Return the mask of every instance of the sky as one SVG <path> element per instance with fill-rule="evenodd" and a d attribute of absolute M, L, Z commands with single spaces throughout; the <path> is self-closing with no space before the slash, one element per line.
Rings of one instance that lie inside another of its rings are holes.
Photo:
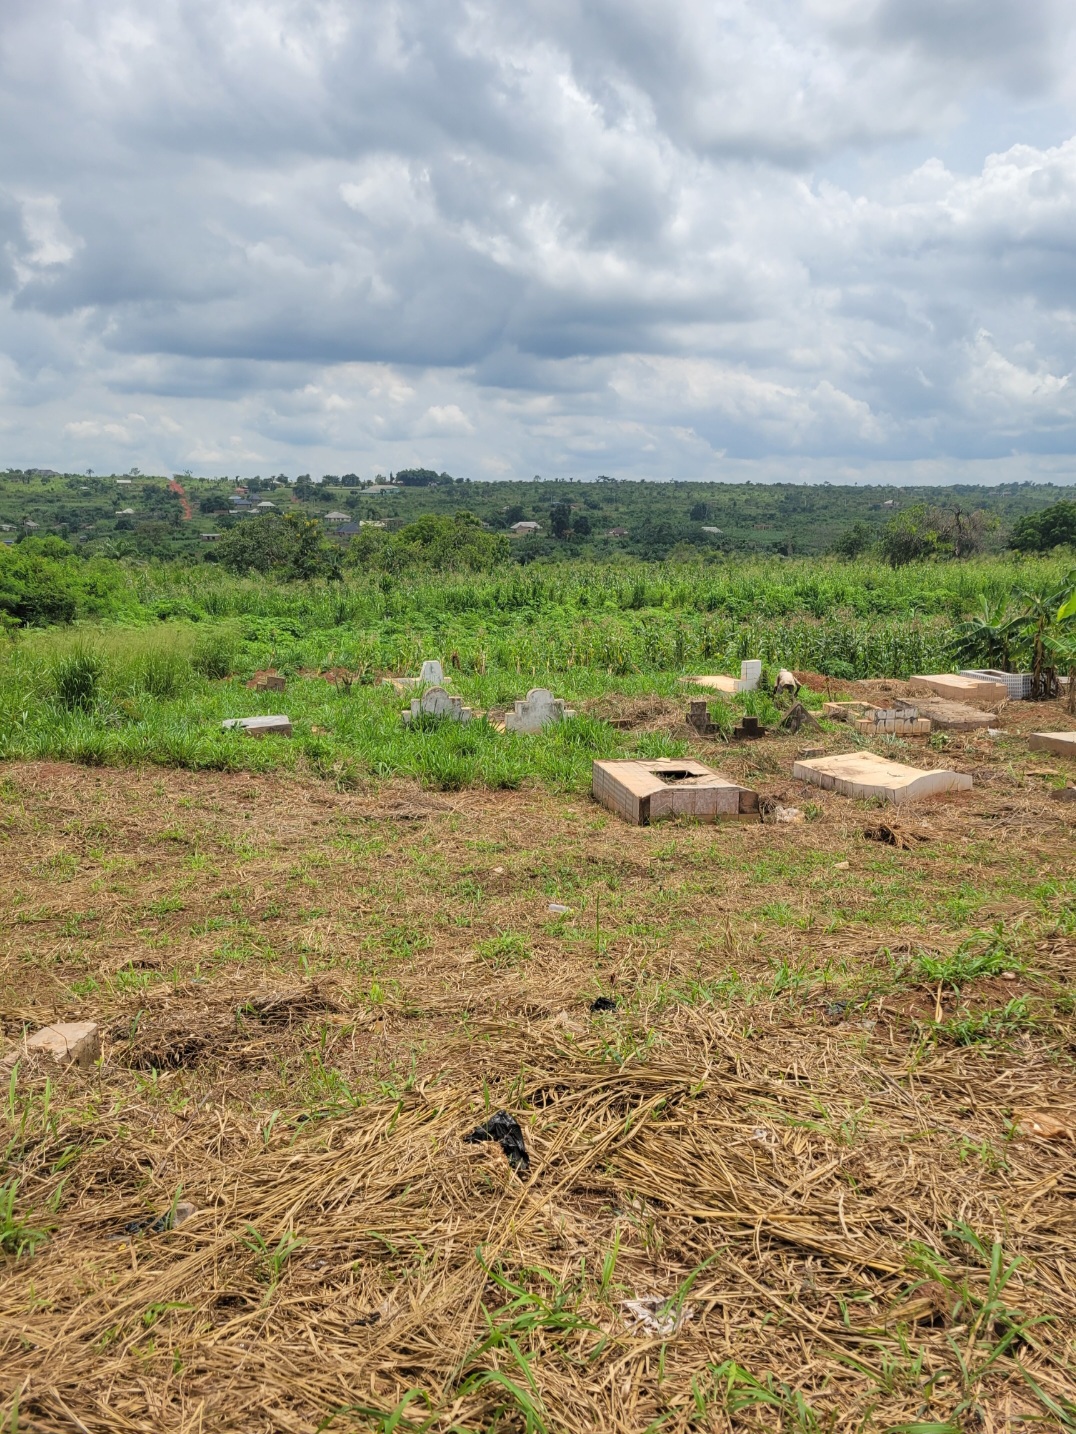
<path fill-rule="evenodd" d="M 383 473 L 420 465 L 475 479 L 544 477 L 863 482 L 1076 481 L 1076 4 L 1060 0 L 7 0 L 0 7 L 0 466 L 208 474 Z"/>

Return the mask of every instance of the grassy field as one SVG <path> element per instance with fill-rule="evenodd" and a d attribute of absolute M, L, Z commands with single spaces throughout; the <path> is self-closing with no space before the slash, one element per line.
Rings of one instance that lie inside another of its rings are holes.
<path fill-rule="evenodd" d="M 983 597 L 1015 600 L 1020 588 L 1057 588 L 1067 567 L 1059 560 L 996 560 L 889 570 L 875 563 L 744 562 L 713 572 L 691 567 L 534 569 L 487 578 L 433 577 L 408 582 L 384 576 L 336 584 L 274 584 L 174 566 L 123 569 L 124 591 L 109 590 L 116 617 L 12 635 L 0 653 L 0 757 L 23 759 L 61 758 L 96 765 L 159 764 L 201 769 L 310 771 L 345 784 L 391 774 L 414 776 L 442 790 L 470 786 L 515 787 L 532 780 L 574 790 L 586 789 L 591 759 L 634 751 L 647 756 L 676 755 L 666 733 L 641 732 L 629 741 L 605 721 L 621 698 L 675 698 L 683 673 L 737 671 L 742 657 L 760 657 L 771 674 L 781 664 L 847 680 L 948 669 L 956 624 Z M 585 716 L 570 727 L 529 740 L 499 733 L 487 722 L 406 734 L 399 723 L 400 697 L 380 682 L 386 674 L 416 673 L 423 658 L 439 656 L 463 700 L 494 718 L 532 685 L 545 685 L 582 708 Z M 257 743 L 220 731 L 222 719 L 283 709 L 295 722 L 294 740 Z M 741 709 L 772 720 L 777 714 L 762 696 L 714 707 L 726 730 Z M 269 667 L 287 676 L 287 694 L 255 694 L 244 685 L 253 673 Z"/>
<path fill-rule="evenodd" d="M 675 740 L 807 815 L 802 824 L 628 828 L 572 790 L 439 792 L 396 778 L 343 785 L 284 771 L 206 773 L 13 761 L 2 767 L 0 1014 L 7 1039 L 51 1019 L 95 1018 L 104 1029 L 103 1061 L 87 1074 L 19 1066 L 6 1086 L 0 1204 L 0 1428 L 47 1431 L 573 1431 L 942 1431 L 1076 1428 L 1073 1142 L 1043 1134 L 1073 1128 L 1074 808 L 1048 799 L 1066 764 L 1027 754 L 1023 731 L 1072 723 L 1052 704 L 1008 709 L 1000 739 L 978 734 L 890 745 L 894 754 L 974 772 L 975 791 L 893 814 L 792 783 L 793 737 L 741 748 Z M 518 1120 L 530 1165 L 516 1171 L 496 1144 L 463 1138 L 500 1108 Z M 665 706 L 634 699 L 639 740 L 669 741 Z M 182 1200 L 195 1210 L 177 1229 L 153 1231 Z M 817 740 L 833 751 L 852 744 L 836 729 Z"/>

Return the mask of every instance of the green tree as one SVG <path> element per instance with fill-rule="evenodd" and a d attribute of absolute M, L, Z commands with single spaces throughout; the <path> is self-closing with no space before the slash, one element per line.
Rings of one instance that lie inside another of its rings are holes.
<path fill-rule="evenodd" d="M 1038 513 L 1020 518 L 1014 525 L 1009 540 L 1009 547 L 1017 551 L 1034 552 L 1046 552 L 1060 545 L 1076 545 L 1076 502 L 1062 500 Z"/>
<path fill-rule="evenodd" d="M 572 514 L 569 504 L 565 502 L 560 502 L 553 505 L 550 511 L 550 524 L 553 537 L 557 539 L 563 539 L 567 537 L 571 527 Z"/>
<path fill-rule="evenodd" d="M 698 501 L 689 509 L 689 517 L 694 522 L 705 522 L 709 516 L 709 506 L 704 502 Z"/>
<path fill-rule="evenodd" d="M 858 520 L 839 536 L 834 545 L 834 552 L 838 555 L 850 560 L 854 560 L 870 550 L 873 544 L 874 536 L 870 527 L 864 520 Z"/>
<path fill-rule="evenodd" d="M 236 573 L 257 572 L 276 575 L 289 579 L 331 578 L 339 576 L 340 551 L 326 536 L 321 524 L 298 513 L 290 513 L 282 517 L 273 512 L 244 520 L 226 533 L 217 544 L 215 556 L 223 566 Z"/>

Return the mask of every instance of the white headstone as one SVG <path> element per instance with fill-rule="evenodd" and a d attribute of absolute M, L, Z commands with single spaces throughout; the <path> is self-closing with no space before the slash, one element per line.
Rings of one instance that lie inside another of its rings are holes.
<path fill-rule="evenodd" d="M 741 674 L 739 682 L 739 691 L 751 691 L 756 690 L 761 679 L 762 669 L 762 664 L 760 660 L 744 660 L 741 664 Z"/>
<path fill-rule="evenodd" d="M 514 711 L 505 715 L 505 727 L 506 731 L 527 732 L 537 732 L 547 725 L 575 715 L 573 710 L 567 708 L 563 699 L 555 698 L 549 689 L 535 688 L 528 692 L 526 699 L 518 700 L 514 703 Z"/>
<path fill-rule="evenodd" d="M 473 715 L 472 709 L 463 706 L 461 697 L 448 694 L 443 687 L 435 685 L 427 688 L 419 697 L 412 699 L 409 710 L 405 710 L 401 715 L 405 725 L 424 716 L 449 719 L 463 723 L 469 722 Z"/>
<path fill-rule="evenodd" d="M 240 728 L 250 736 L 259 737 L 272 733 L 287 736 L 292 736 L 292 725 L 289 717 L 282 715 L 258 716 L 224 720 L 221 725 L 224 730 Z"/>
<path fill-rule="evenodd" d="M 437 658 L 423 661 L 420 673 L 419 681 L 424 684 L 442 686 L 444 682 L 444 676 L 441 662 Z"/>

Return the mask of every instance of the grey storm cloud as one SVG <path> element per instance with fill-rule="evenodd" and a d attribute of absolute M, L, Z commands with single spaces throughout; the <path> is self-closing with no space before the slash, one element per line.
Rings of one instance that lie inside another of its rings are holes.
<path fill-rule="evenodd" d="M 1076 11 L 1057 0 L 319 0 L 7 0 L 0 22 L 0 462 L 243 471 L 284 467 L 376 470 L 419 462 L 480 476 L 605 472 L 644 476 L 891 476 L 909 472 L 1068 476 L 1076 431 Z"/>

